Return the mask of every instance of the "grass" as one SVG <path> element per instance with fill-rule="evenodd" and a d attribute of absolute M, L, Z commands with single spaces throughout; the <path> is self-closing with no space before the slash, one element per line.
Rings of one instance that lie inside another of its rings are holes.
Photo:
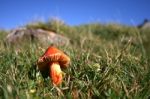
<path fill-rule="evenodd" d="M 48 46 L 44 46 L 37 43 L 25 43 L 19 46 L 14 46 L 8 45 L 4 43 L 4 38 L 6 35 L 5 31 L 0 32 L 1 36 L 0 47 L 0 98 L 8 99 L 19 98 L 23 99 L 30 98 L 39 99 L 43 98 L 50 99 L 48 98 L 69 99 L 79 99 L 77 98 L 86 99 L 90 99 L 107 98 L 114 99 L 123 98 L 148 99 L 150 96 L 150 78 L 149 55 L 147 47 L 149 34 L 148 33 L 149 30 L 141 30 L 137 28 L 115 24 L 102 25 L 98 23 L 94 23 L 76 26 L 69 26 L 61 22 L 62 23 L 52 21 L 52 22 L 32 24 L 29 24 L 25 27 L 30 28 L 41 28 L 49 30 L 54 30 L 61 34 L 70 38 L 71 43 L 67 46 L 56 46 L 65 52 L 69 55 L 71 59 L 71 63 L 69 68 L 62 70 L 65 72 L 62 84 L 58 87 L 54 87 L 51 83 L 50 78 L 43 79 L 40 73 L 35 65 L 38 58 L 43 54 L 45 50 Z"/>

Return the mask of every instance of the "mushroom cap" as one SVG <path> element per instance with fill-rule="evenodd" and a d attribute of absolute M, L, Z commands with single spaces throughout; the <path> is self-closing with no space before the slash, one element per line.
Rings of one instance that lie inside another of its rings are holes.
<path fill-rule="evenodd" d="M 49 69 L 49 65 L 55 62 L 59 63 L 59 64 L 61 68 L 65 68 L 68 67 L 68 66 L 70 62 L 70 58 L 65 54 L 61 51 L 55 47 L 54 46 L 50 46 L 45 52 L 38 60 L 37 64 L 40 71 L 48 71 Z"/>

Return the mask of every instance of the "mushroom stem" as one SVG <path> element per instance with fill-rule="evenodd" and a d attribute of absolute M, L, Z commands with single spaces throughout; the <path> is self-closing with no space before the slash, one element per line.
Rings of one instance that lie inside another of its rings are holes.
<path fill-rule="evenodd" d="M 62 81 L 62 73 L 59 63 L 55 62 L 55 63 L 50 64 L 50 74 L 53 84 L 56 85 L 60 84 Z"/>

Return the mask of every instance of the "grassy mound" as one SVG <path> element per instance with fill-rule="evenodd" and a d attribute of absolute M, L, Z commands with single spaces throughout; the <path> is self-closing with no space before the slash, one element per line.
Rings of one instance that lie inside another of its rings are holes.
<path fill-rule="evenodd" d="M 62 84 L 58 87 L 54 87 L 52 86 L 50 78 L 44 79 L 42 77 L 35 65 L 37 60 L 43 53 L 48 46 L 43 46 L 37 43 L 31 43 L 26 42 L 21 45 L 16 47 L 14 46 L 5 44 L 4 39 L 7 33 L 6 31 L 0 31 L 0 94 L 0 98 L 22 98 L 20 99 L 29 98 L 34 98 L 38 99 L 43 98 L 68 98 L 66 99 L 75 98 L 80 98 L 85 99 L 90 98 L 94 99 L 101 98 L 138 98 L 147 99 L 150 95 L 150 66 L 148 62 L 149 56 L 149 46 L 150 42 L 148 38 L 149 38 L 149 30 L 143 30 L 133 27 L 126 26 L 115 24 L 106 24 L 104 25 L 97 23 L 86 24 L 77 26 L 70 26 L 60 21 L 51 20 L 45 23 L 43 22 L 38 22 L 35 24 L 29 24 L 25 26 L 28 28 L 41 28 L 47 30 L 52 30 L 57 32 L 71 39 L 69 46 L 57 46 L 69 55 L 71 59 L 71 63 L 68 69 L 62 70 L 65 72 L 64 77 Z"/>

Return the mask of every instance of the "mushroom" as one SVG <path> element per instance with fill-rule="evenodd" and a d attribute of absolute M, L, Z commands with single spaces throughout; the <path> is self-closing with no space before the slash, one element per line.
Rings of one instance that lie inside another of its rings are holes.
<path fill-rule="evenodd" d="M 70 62 L 70 58 L 65 54 L 61 51 L 55 47 L 54 46 L 50 46 L 46 51 L 38 60 L 37 64 L 39 69 L 42 74 L 43 78 L 44 77 L 50 76 L 54 85 L 59 85 L 62 81 L 62 73 L 61 68 L 65 68 L 68 67 L 68 66 Z"/>

